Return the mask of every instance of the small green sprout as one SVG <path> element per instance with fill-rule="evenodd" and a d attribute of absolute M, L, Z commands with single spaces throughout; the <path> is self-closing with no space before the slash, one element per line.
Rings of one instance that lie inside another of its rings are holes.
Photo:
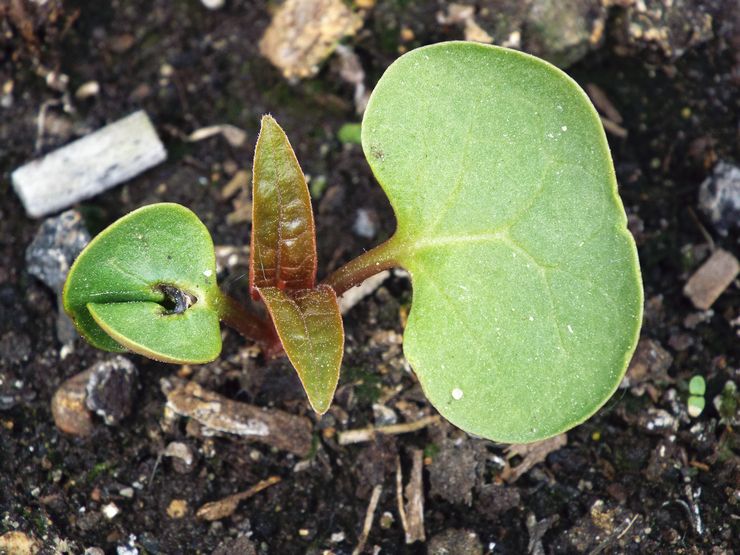
<path fill-rule="evenodd" d="M 702 413 L 705 407 L 705 400 L 704 396 L 706 391 L 706 386 L 704 378 L 700 375 L 694 375 L 689 382 L 689 393 L 690 395 L 687 402 L 688 412 L 690 416 L 696 418 Z"/>
<path fill-rule="evenodd" d="M 503 442 L 529 442 L 556 435 L 582 422 L 606 402 L 620 382 L 635 347 L 641 323 L 643 294 L 635 245 L 627 227 L 606 139 L 599 118 L 583 91 L 566 74 L 542 60 L 512 50 L 466 42 L 448 42 L 417 49 L 399 58 L 382 76 L 370 98 L 361 127 L 361 143 L 368 162 L 394 209 L 398 224 L 393 236 L 318 282 L 315 228 L 308 186 L 286 135 L 271 116 L 264 116 L 255 152 L 249 286 L 253 301 L 266 309 L 266 317 L 238 303 L 218 288 L 212 242 L 205 227 L 190 210 L 175 204 L 146 206 L 122 218 L 96 237 L 73 265 L 65 287 L 64 304 L 81 334 L 97 347 L 113 351 L 130 350 L 161 361 L 201 363 L 215 359 L 221 350 L 220 320 L 260 344 L 267 358 L 285 353 L 297 371 L 313 408 L 320 414 L 328 410 L 336 387 L 343 353 L 344 331 L 336 297 L 382 270 L 403 266 L 412 276 L 413 300 L 404 335 L 404 352 L 431 403 L 450 421 L 470 433 Z"/>

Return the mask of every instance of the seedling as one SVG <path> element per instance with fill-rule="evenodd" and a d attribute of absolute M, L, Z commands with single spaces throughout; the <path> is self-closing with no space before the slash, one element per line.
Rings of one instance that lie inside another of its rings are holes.
<path fill-rule="evenodd" d="M 254 157 L 253 206 L 249 287 L 253 299 L 268 309 L 264 318 L 235 302 L 217 287 L 213 246 L 205 227 L 189 209 L 168 203 L 144 207 L 122 218 L 94 239 L 71 268 L 63 301 L 81 333 L 95 346 L 112 351 L 128 349 L 161 361 L 202 363 L 215 359 L 220 351 L 219 319 L 261 344 L 268 357 L 284 351 L 297 370 L 313 408 L 321 414 L 328 409 L 336 386 L 343 352 L 343 328 L 336 297 L 378 271 L 403 266 L 412 276 L 413 302 L 404 335 L 404 352 L 431 403 L 450 421 L 469 432 L 504 442 L 528 442 L 555 435 L 585 420 L 607 401 L 620 381 L 636 344 L 642 316 L 642 290 L 635 246 L 627 228 L 605 136 L 598 117 L 584 93 L 567 75 L 542 60 L 508 49 L 454 41 L 421 48 L 402 56 L 386 71 L 373 92 L 362 123 L 362 148 L 397 217 L 397 230 L 389 240 L 349 262 L 318 284 L 313 215 L 305 180 L 285 134 L 269 115 L 264 118 Z"/>
<path fill-rule="evenodd" d="M 689 382 L 689 396 L 687 402 L 688 413 L 692 417 L 698 417 L 703 411 L 705 407 L 705 400 L 704 396 L 706 391 L 706 386 L 704 378 L 700 375 L 694 375 Z"/>

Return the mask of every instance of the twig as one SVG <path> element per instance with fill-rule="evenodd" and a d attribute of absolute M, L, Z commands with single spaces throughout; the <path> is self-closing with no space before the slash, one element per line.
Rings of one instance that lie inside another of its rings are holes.
<path fill-rule="evenodd" d="M 412 450 L 413 464 L 409 481 L 405 489 L 406 502 L 406 514 L 408 518 L 408 529 L 405 528 L 405 539 L 407 545 L 418 541 L 425 541 L 423 479 L 422 473 L 423 469 L 423 451 L 419 449 Z"/>
<path fill-rule="evenodd" d="M 339 445 L 345 445 L 363 442 L 372 440 L 377 434 L 394 435 L 417 431 L 433 424 L 436 424 L 440 419 L 439 415 L 435 415 L 422 418 L 416 421 L 379 427 L 371 427 L 360 429 L 344 431 L 339 433 L 338 439 Z"/>
<path fill-rule="evenodd" d="M 620 540 L 629 530 L 640 515 L 636 514 L 629 522 L 628 524 L 622 532 L 617 536 L 617 540 Z"/>
<path fill-rule="evenodd" d="M 373 490 L 365 518 L 362 531 L 359 542 L 353 551 L 351 555 L 358 555 L 363 551 L 373 524 L 375 511 L 377 507 L 382 491 L 382 485 L 376 485 Z"/>
<path fill-rule="evenodd" d="M 234 494 L 217 501 L 207 503 L 199 508 L 196 514 L 197 518 L 209 521 L 219 520 L 229 516 L 235 511 L 239 503 L 255 495 L 265 489 L 280 482 L 281 478 L 277 476 L 273 476 L 261 481 L 244 492 Z"/>
<path fill-rule="evenodd" d="M 407 538 L 409 528 L 406 513 L 404 506 L 403 494 L 402 473 L 400 458 L 398 455 L 396 458 L 396 498 L 399 515 L 401 520 L 402 526 Z"/>

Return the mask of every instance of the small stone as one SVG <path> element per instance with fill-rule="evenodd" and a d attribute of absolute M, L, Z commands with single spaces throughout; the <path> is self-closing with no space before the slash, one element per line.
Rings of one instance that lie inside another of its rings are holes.
<path fill-rule="evenodd" d="M 547 60 L 561 67 L 567 67 L 584 57 L 591 49 L 599 44 L 599 40 L 593 40 L 594 31 L 604 26 L 607 14 L 605 7 L 597 0 L 536 0 L 529 11 L 526 23 L 526 50 Z"/>
<path fill-rule="evenodd" d="M 379 524 L 382 529 L 386 530 L 391 528 L 395 520 L 393 514 L 387 511 L 385 511 L 381 516 L 379 520 Z"/>
<path fill-rule="evenodd" d="M 352 36 L 362 25 L 362 19 L 341 0 L 286 0 L 277 10 L 259 43 L 260 52 L 282 71 L 285 78 L 294 79 L 310 77 L 318 73 L 320 64 L 333 52 L 339 40 L 346 36 Z"/>
<path fill-rule="evenodd" d="M 188 508 L 188 504 L 186 500 L 180 499 L 173 499 L 170 503 L 167 509 L 167 513 L 170 518 L 177 519 L 183 518 L 187 514 Z"/>
<path fill-rule="evenodd" d="M 223 540 L 211 555 L 256 555 L 257 552 L 253 542 L 244 535 L 241 535 L 233 539 Z"/>
<path fill-rule="evenodd" d="M 684 295 L 690 298 L 695 307 L 702 310 L 707 310 L 733 281 L 740 271 L 740 262 L 729 252 L 718 248 L 703 265 L 690 277 L 683 290 Z"/>
<path fill-rule="evenodd" d="M 373 213 L 369 210 L 361 208 L 356 211 L 356 218 L 353 227 L 354 234 L 364 238 L 371 239 L 377 234 L 377 227 Z"/>
<path fill-rule="evenodd" d="M 96 81 L 90 81 L 85 83 L 78 88 L 75 93 L 75 98 L 79 100 L 84 100 L 91 97 L 99 95 L 100 89 L 100 84 Z"/>
<path fill-rule="evenodd" d="M 59 341 L 64 346 L 71 346 L 78 335 L 71 321 L 62 308 L 62 290 L 69 270 L 73 262 L 90 240 L 90 235 L 84 225 L 80 213 L 76 210 L 68 210 L 57 216 L 44 220 L 25 254 L 28 272 L 40 280 L 56 294 L 58 311 L 56 330 Z"/>
<path fill-rule="evenodd" d="M 86 387 L 86 407 L 103 418 L 106 424 L 110 426 L 118 424 L 121 420 L 130 414 L 138 380 L 138 373 L 136 367 L 127 359 L 121 356 L 116 356 L 111 359 L 96 363 L 90 370 L 90 374 Z"/>
<path fill-rule="evenodd" d="M 183 474 L 189 473 L 195 467 L 195 459 L 191 448 L 185 442 L 170 442 L 167 446 L 163 454 L 167 457 L 171 457 L 173 460 L 173 466 L 176 472 Z"/>
<path fill-rule="evenodd" d="M 428 555 L 453 555 L 457 554 L 472 555 L 483 555 L 483 547 L 479 538 L 475 532 L 470 530 L 454 529 L 448 529 L 431 538 L 428 545 Z"/>
<path fill-rule="evenodd" d="M 659 342 L 648 338 L 644 338 L 639 341 L 637 348 L 628 368 L 625 378 L 626 386 L 633 387 L 637 387 L 647 381 L 655 381 L 665 379 L 668 371 L 673 362 L 673 358 L 669 352 L 665 350 Z"/>
<path fill-rule="evenodd" d="M 396 424 L 398 421 L 398 416 L 392 409 L 380 404 L 376 403 L 372 405 L 374 417 L 374 422 L 376 427 L 379 427 Z"/>
<path fill-rule="evenodd" d="M 90 372 L 89 370 L 78 374 L 63 382 L 52 398 L 51 407 L 52 415 L 56 425 L 62 432 L 79 436 L 87 436 L 92 433 L 93 425 L 91 416 L 85 405 L 86 387 Z"/>
<path fill-rule="evenodd" d="M 714 168 L 713 173 L 701 185 L 699 195 L 699 207 L 709 218 L 717 231 L 722 235 L 726 236 L 731 227 L 740 227 L 740 167 L 721 161 Z"/>
<path fill-rule="evenodd" d="M 118 507 L 115 503 L 112 502 L 107 504 L 102 507 L 102 511 L 105 517 L 110 520 L 114 518 L 120 513 L 120 509 Z"/>

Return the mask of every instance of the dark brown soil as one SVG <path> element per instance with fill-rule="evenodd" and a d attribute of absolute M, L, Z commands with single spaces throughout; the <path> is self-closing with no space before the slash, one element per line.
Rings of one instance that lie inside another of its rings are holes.
<path fill-rule="evenodd" d="M 299 382 L 284 360 L 265 365 L 239 356 L 245 345 L 229 330 L 220 361 L 190 369 L 190 378 L 229 398 L 305 415 L 314 421 L 315 447 L 306 461 L 284 452 L 223 437 L 200 438 L 183 422 L 166 426 L 160 380 L 182 369 L 131 356 L 141 375 L 133 415 L 113 427 L 96 417 L 93 436 L 82 440 L 59 432 L 51 416 L 50 401 L 61 382 L 109 356 L 80 342 L 69 356 L 60 361 L 54 294 L 26 271 L 25 252 L 41 222 L 27 218 L 10 185 L 10 172 L 26 161 L 143 107 L 148 112 L 168 149 L 168 162 L 80 206 L 92 233 L 140 205 L 166 200 L 188 205 L 203 219 L 218 245 L 246 245 L 249 224 L 229 225 L 225 218 L 234 208 L 220 193 L 235 168 L 249 168 L 260 116 L 271 112 L 286 130 L 306 174 L 327 184 L 315 206 L 322 275 L 390 235 L 395 225 L 389 204 L 373 178 L 359 146 L 340 143 L 336 133 L 345 122 L 356 122 L 352 86 L 342 81 L 335 61 L 328 61 L 316 77 L 290 85 L 260 53 L 257 44 L 278 2 L 227 0 L 225 8 L 209 12 L 198 1 L 132 0 L 97 2 L 49 0 L 42 9 L 20 0 L 0 0 L 0 86 L 12 80 L 12 105 L 0 108 L 0 533 L 19 531 L 38 540 L 44 553 L 81 553 L 93 545 L 108 553 L 206 553 L 349 554 L 357 544 L 373 487 L 383 488 L 365 553 L 733 553 L 740 545 L 740 437 L 712 403 L 729 380 L 738 383 L 740 291 L 732 284 L 707 314 L 696 310 L 681 292 L 688 277 L 706 255 L 704 227 L 722 249 L 738 253 L 737 227 L 722 237 L 697 209 L 698 188 L 717 160 L 740 164 L 740 27 L 734 2 L 693 2 L 685 14 L 711 13 L 711 35 L 674 59 L 644 44 L 627 43 L 618 31 L 625 8 L 610 9 L 605 41 L 567 71 L 582 84 L 597 83 L 620 111 L 628 137 L 609 136 L 622 195 L 640 251 L 647 309 L 642 335 L 659 352 L 645 376 L 620 391 L 597 415 L 568 434 L 567 443 L 512 483 L 503 480 L 504 446 L 472 438 L 446 424 L 366 444 L 339 446 L 334 432 L 374 424 L 372 404 L 383 398 L 401 422 L 432 413 L 395 340 L 412 297 L 405 278 L 396 275 L 349 313 L 345 321 L 347 351 L 334 408 L 319 421 L 307 406 Z M 400 49 L 463 36 L 461 27 L 436 22 L 444 1 L 378 0 L 357 36 L 345 40 L 359 56 L 371 87 Z M 395 473 L 398 456 L 407 482 L 414 448 L 424 450 L 425 542 L 406 545 L 397 507 Z M 70 92 L 92 79 L 100 84 L 101 94 L 82 101 L 72 98 L 73 113 L 52 105 L 41 151 L 35 151 L 37 116 L 43 102 L 63 97 L 40 77 L 40 67 L 68 74 Z M 233 515 L 213 524 L 195 519 L 195 512 L 203 504 L 242 490 L 273 474 L 283 481 L 242 503 Z M 194 129 L 226 122 L 248 131 L 248 143 L 235 149 L 219 136 L 193 144 L 182 139 Z M 707 382 L 706 410 L 696 419 L 686 413 L 688 379 L 702 374 Z M 196 455 L 192 470 L 161 454 L 172 440 L 186 442 Z M 369 210 L 378 227 L 372 240 L 352 231 L 359 207 Z M 482 25 L 496 28 L 498 2 L 477 2 Z M 235 295 L 246 287 L 243 274 L 226 276 Z M 185 516 L 172 517 L 172 500 L 185 501 Z M 112 502 L 121 512 L 110 520 L 102 510 Z M 413 29 L 413 41 L 401 43 L 400 29 Z M 25 19 L 11 13 L 17 4 L 26 5 Z"/>

